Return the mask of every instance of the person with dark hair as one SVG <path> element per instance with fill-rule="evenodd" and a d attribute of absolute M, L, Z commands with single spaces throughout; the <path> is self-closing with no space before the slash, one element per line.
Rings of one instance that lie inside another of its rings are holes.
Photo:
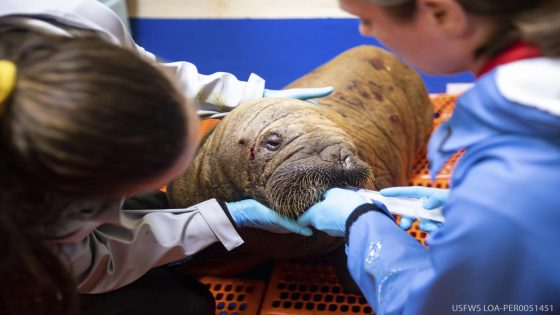
<path fill-rule="evenodd" d="M 133 43 L 127 35 L 116 31 L 121 25 L 118 20 L 107 20 L 115 33 L 103 29 L 86 16 L 113 18 L 113 13 L 103 6 L 85 1 L 64 2 L 46 1 L 54 7 L 50 10 L 39 1 L 4 1 L 0 7 L 0 163 L 0 235 L 4 253 L 0 262 L 0 314 L 74 314 L 80 312 L 77 291 L 92 295 L 82 297 L 82 314 L 214 314 L 214 302 L 207 289 L 191 279 L 156 267 L 188 257 L 214 243 L 221 243 L 228 251 L 244 243 L 235 228 L 250 227 L 281 233 L 311 234 L 310 230 L 300 226 L 254 200 L 226 203 L 212 199 L 185 209 L 121 211 L 124 197 L 160 188 L 185 170 L 197 146 L 198 124 L 192 97 L 201 98 L 201 91 L 220 93 L 234 105 L 249 95 L 236 96 L 220 89 L 249 91 L 249 84 L 237 81 L 227 74 L 218 74 L 211 78 L 200 76 L 200 81 L 186 79 L 195 72 L 181 69 L 189 64 L 178 64 L 171 73 Z M 39 9 L 35 12 L 28 4 L 35 4 Z M 81 5 L 79 13 L 71 11 Z"/>
<path fill-rule="evenodd" d="M 362 34 L 375 37 L 408 61 L 429 74 L 448 74 L 470 70 L 478 76 L 474 87 L 459 98 L 452 117 L 435 130 L 428 147 L 431 176 L 435 176 L 448 159 L 460 149 L 467 149 L 453 170 L 450 190 L 397 187 L 380 191 L 385 196 L 428 198 L 424 207 L 431 208 L 443 205 L 444 225 L 429 236 L 429 251 L 399 228 L 385 206 L 377 201 L 369 201 L 354 191 L 338 188 L 327 190 L 323 200 L 310 208 L 298 219 L 298 223 L 347 238 L 348 269 L 377 314 L 435 314 L 499 312 L 503 314 L 556 313 L 560 312 L 560 273 L 557 266 L 560 259 L 560 198 L 556 191 L 560 184 L 560 1 L 555 0 L 339 0 L 341 8 L 361 18 L 360 30 Z"/>

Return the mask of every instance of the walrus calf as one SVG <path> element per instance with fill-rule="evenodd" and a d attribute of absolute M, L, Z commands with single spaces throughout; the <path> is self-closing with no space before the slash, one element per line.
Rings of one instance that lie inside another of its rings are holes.
<path fill-rule="evenodd" d="M 415 157 L 425 145 L 432 128 L 433 108 L 422 81 L 416 72 L 385 50 L 369 46 L 360 46 L 344 53 L 288 86 L 289 88 L 298 87 L 332 86 L 336 89 L 332 95 L 318 99 L 319 106 L 292 99 L 260 99 L 243 104 L 229 114 L 205 136 L 188 170 L 168 186 L 168 197 L 172 207 L 186 207 L 211 198 L 232 201 L 253 198 L 290 217 L 296 217 L 319 200 L 326 190 L 333 187 L 357 186 L 374 189 L 407 184 Z"/>

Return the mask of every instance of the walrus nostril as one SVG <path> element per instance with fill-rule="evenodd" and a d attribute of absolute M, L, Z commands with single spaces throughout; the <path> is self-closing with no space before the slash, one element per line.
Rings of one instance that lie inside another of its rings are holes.
<path fill-rule="evenodd" d="M 344 168 L 349 168 L 353 167 L 353 160 L 351 156 L 346 156 L 346 157 L 342 159 L 342 164 Z"/>

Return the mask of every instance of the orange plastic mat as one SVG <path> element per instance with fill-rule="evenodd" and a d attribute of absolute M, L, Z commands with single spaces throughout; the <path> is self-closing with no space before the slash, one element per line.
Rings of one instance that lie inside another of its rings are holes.
<path fill-rule="evenodd" d="M 426 157 L 426 152 L 422 152 L 419 156 L 413 168 L 413 174 L 409 185 L 414 186 L 420 186 L 442 188 L 449 188 L 449 180 L 453 168 L 457 161 L 464 152 L 459 151 L 447 162 L 436 177 L 434 182 L 432 183 L 429 177 L 429 168 L 428 161 Z M 434 105 L 434 130 L 443 122 L 449 119 L 455 106 L 457 100 L 456 96 L 442 95 L 431 98 Z"/>
<path fill-rule="evenodd" d="M 216 304 L 216 315 L 257 315 L 260 307 L 262 298 L 264 294 L 265 285 L 264 281 L 255 280 L 208 277 L 204 277 L 198 280 L 206 285 L 215 298 Z"/>
<path fill-rule="evenodd" d="M 335 267 L 331 262 L 310 260 L 311 261 L 284 262 L 276 262 L 267 290 L 260 314 L 265 315 L 284 315 L 291 314 L 295 315 L 350 314 L 373 314 L 372 310 L 363 296 L 344 293 L 335 272 Z"/>
<path fill-rule="evenodd" d="M 199 139 L 200 139 L 218 123 L 222 119 L 217 119 L 213 118 L 211 119 L 204 119 L 200 121 L 199 126 L 199 133 L 198 135 Z"/>

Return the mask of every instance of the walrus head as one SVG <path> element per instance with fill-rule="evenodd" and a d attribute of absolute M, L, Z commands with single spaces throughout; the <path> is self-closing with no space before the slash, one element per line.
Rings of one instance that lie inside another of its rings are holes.
<path fill-rule="evenodd" d="M 170 201 L 184 199 L 186 191 L 178 192 L 197 176 L 207 179 L 202 181 L 197 177 L 198 185 L 188 189 L 201 191 L 209 190 L 209 197 L 221 198 L 227 201 L 253 198 L 290 217 L 297 217 L 313 204 L 319 201 L 326 190 L 333 187 L 364 186 L 373 181 L 373 175 L 370 167 L 357 157 L 357 150 L 347 133 L 327 117 L 324 108 L 306 102 L 290 99 L 261 99 L 243 104 L 226 116 L 203 142 L 195 160 L 183 177 L 184 181 L 180 178 L 172 184 Z"/>

